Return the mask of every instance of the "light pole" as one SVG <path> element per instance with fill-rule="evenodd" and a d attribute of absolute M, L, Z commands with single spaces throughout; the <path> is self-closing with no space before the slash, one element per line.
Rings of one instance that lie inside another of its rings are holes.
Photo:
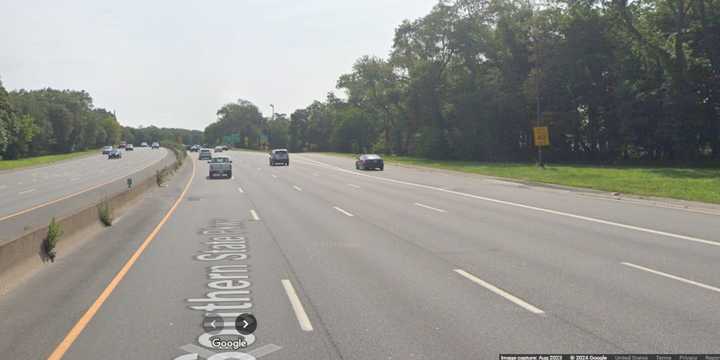
<path fill-rule="evenodd" d="M 272 125 L 268 124 L 268 143 L 271 143 L 272 139 L 271 126 Z M 271 121 L 274 121 L 275 111 L 275 106 L 274 104 L 270 104 L 271 110 L 272 108 Z"/>

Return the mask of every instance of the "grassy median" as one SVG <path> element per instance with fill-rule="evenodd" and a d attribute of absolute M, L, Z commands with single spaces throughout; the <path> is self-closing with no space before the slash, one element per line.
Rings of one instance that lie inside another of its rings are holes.
<path fill-rule="evenodd" d="M 542 169 L 533 164 L 515 163 L 486 163 L 463 161 L 451 161 L 431 160 L 411 157 L 387 156 L 383 158 L 388 163 L 396 163 L 471 173 L 535 182 L 562 185 L 629 194 L 671 198 L 720 204 L 720 167 L 705 167 L 701 168 L 681 167 L 619 166 L 579 165 L 557 165 L 551 164 Z M 334 155 L 353 156 L 350 154 L 339 154 Z"/>
<path fill-rule="evenodd" d="M 51 164 L 56 162 L 89 155 L 98 154 L 99 150 L 95 149 L 91 150 L 62 154 L 50 155 L 26 158 L 14 160 L 0 160 L 0 170 L 6 170 L 17 169 L 34 166 L 46 165 Z"/>

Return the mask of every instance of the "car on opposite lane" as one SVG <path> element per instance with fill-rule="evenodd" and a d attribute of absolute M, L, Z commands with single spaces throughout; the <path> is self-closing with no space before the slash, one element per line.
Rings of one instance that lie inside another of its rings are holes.
<path fill-rule="evenodd" d="M 269 162 L 270 166 L 274 166 L 277 164 L 282 164 L 289 167 L 289 154 L 287 149 L 273 149 L 269 155 Z"/>
<path fill-rule="evenodd" d="M 211 160 L 212 156 L 211 150 L 206 148 L 204 148 L 199 150 L 198 160 Z"/>
<path fill-rule="evenodd" d="M 355 165 L 356 165 L 356 169 L 361 170 L 366 170 L 377 169 L 383 172 L 384 168 L 384 161 L 379 155 L 373 154 L 363 154 L 358 156 Z"/>
<path fill-rule="evenodd" d="M 141 142 L 140 147 L 148 147 L 148 143 L 146 142 Z"/>
<path fill-rule="evenodd" d="M 112 146 L 104 146 L 102 149 L 102 153 L 103 155 L 107 155 L 114 150 Z"/>
<path fill-rule="evenodd" d="M 152 149 L 158 149 L 160 148 L 160 144 L 157 142 L 153 142 L 151 146 Z"/>
<path fill-rule="evenodd" d="M 122 151 L 119 149 L 113 149 L 108 155 L 108 159 L 121 159 L 122 157 Z"/>
<path fill-rule="evenodd" d="M 132 144 L 126 144 L 125 149 L 127 151 L 134 151 L 134 145 Z"/>
<path fill-rule="evenodd" d="M 209 165 L 209 178 L 214 178 L 220 176 L 225 176 L 228 178 L 232 178 L 232 161 L 229 157 L 225 156 L 213 156 L 208 163 Z"/>

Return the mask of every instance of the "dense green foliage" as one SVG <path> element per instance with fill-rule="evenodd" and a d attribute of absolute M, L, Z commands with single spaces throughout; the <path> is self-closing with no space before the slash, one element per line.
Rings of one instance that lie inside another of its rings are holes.
<path fill-rule="evenodd" d="M 163 143 L 175 142 L 188 144 L 203 142 L 203 132 L 195 130 L 149 127 L 134 128 L 121 126 L 113 113 L 101 108 L 94 108 L 90 95 L 83 91 L 44 89 L 31 91 L 23 90 L 8 92 L 0 84 L 0 159 L 8 160 L 54 154 L 61 154 L 99 148 L 106 145 L 114 145 L 123 140 L 132 143 L 159 141 Z"/>
<path fill-rule="evenodd" d="M 368 56 L 358 59 L 351 73 L 340 76 L 336 86 L 347 94 L 346 101 L 331 95 L 291 114 L 289 123 L 276 124 L 263 120 L 253 105 L 246 102 L 229 105 L 219 111 L 220 121 L 206 128 L 206 135 L 215 140 L 226 132 L 242 131 L 249 147 L 257 147 L 261 134 L 286 126 L 287 138 L 282 139 L 294 151 L 371 151 L 436 158 L 493 161 L 527 161 L 534 157 L 530 128 L 539 122 L 549 127 L 552 145 L 547 152 L 554 161 L 611 161 L 627 159 L 686 161 L 720 157 L 720 0 L 641 0 L 631 1 L 557 0 L 534 5 L 527 1 L 497 0 L 440 1 L 426 17 L 402 23 L 396 30 L 392 52 L 387 59 Z"/>

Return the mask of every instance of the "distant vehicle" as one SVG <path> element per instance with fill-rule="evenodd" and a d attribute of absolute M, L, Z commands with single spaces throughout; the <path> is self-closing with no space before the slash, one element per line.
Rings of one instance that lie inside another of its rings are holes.
<path fill-rule="evenodd" d="M 361 170 L 379 169 L 380 171 L 384 171 L 384 162 L 382 158 L 378 155 L 374 154 L 364 154 L 357 157 L 356 163 L 356 169 Z"/>
<path fill-rule="evenodd" d="M 127 151 L 134 151 L 134 145 L 132 144 L 126 144 L 125 149 Z"/>
<path fill-rule="evenodd" d="M 231 179 L 232 175 L 232 162 L 230 158 L 226 156 L 215 156 L 210 159 L 209 164 L 209 177 L 214 178 L 218 176 L 226 176 Z"/>
<path fill-rule="evenodd" d="M 287 150 L 288 149 L 274 149 L 270 152 L 269 157 L 269 162 L 270 166 L 274 166 L 277 164 L 282 164 L 286 166 L 289 166 L 289 154 Z"/>
<path fill-rule="evenodd" d="M 120 149 L 113 149 L 108 155 L 108 159 L 121 159 L 122 157 L 122 151 L 121 153 Z"/>
<path fill-rule="evenodd" d="M 223 145 L 222 147 L 224 151 L 228 151 L 229 150 L 229 146 L 227 145 Z"/>
<path fill-rule="evenodd" d="M 102 153 L 103 155 L 107 155 L 114 150 L 112 146 L 104 146 L 102 149 Z"/>
<path fill-rule="evenodd" d="M 204 149 L 200 149 L 199 152 L 198 159 L 201 160 L 211 160 L 212 157 L 211 150 L 206 148 L 202 148 Z"/>
<path fill-rule="evenodd" d="M 148 143 L 146 142 L 141 142 L 140 147 L 148 147 Z"/>
<path fill-rule="evenodd" d="M 189 150 L 191 151 L 189 152 L 198 152 L 200 150 L 200 146 L 198 145 L 192 145 Z"/>
<path fill-rule="evenodd" d="M 151 146 L 152 149 L 158 149 L 160 148 L 160 144 L 157 142 L 153 142 Z"/>
<path fill-rule="evenodd" d="M 214 148 L 214 152 L 217 153 L 223 152 L 223 147 L 221 146 L 217 146 Z"/>
<path fill-rule="evenodd" d="M 123 149 L 126 147 L 127 143 L 124 141 L 123 141 L 119 144 L 118 148 Z"/>

